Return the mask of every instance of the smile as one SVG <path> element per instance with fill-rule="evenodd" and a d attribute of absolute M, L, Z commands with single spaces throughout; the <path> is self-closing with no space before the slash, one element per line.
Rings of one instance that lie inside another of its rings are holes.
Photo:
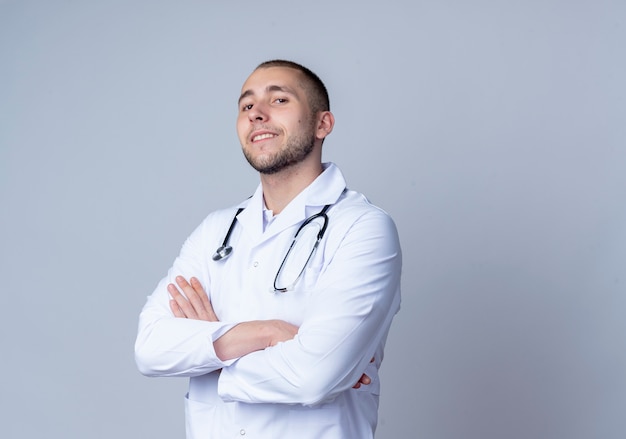
<path fill-rule="evenodd" d="M 252 140 L 253 142 L 271 138 L 276 137 L 276 135 L 271 133 L 264 133 L 252 137 Z"/>

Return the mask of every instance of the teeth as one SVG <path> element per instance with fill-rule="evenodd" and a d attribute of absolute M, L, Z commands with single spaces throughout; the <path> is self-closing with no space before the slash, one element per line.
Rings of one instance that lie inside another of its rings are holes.
<path fill-rule="evenodd" d="M 252 140 L 255 141 L 271 138 L 275 137 L 275 135 L 270 133 L 267 133 L 255 136 L 254 136 Z"/>

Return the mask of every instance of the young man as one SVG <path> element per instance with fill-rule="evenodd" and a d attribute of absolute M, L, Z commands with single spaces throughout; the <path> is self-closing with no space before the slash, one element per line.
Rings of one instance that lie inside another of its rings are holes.
<path fill-rule="evenodd" d="M 377 421 L 379 386 L 378 371 L 391 322 L 400 305 L 401 252 L 395 224 L 386 213 L 370 204 L 362 194 L 349 190 L 337 165 L 322 162 L 322 143 L 335 126 L 326 89 L 317 76 L 306 68 L 290 61 L 274 60 L 259 65 L 244 83 L 239 101 L 237 131 L 246 159 L 259 172 L 261 182 L 253 196 L 235 207 L 211 213 L 189 237 L 166 277 L 160 282 L 141 312 L 135 350 L 138 367 L 145 376 L 190 376 L 186 405 L 187 439 L 223 439 L 231 437 L 321 439 L 372 439 Z"/>

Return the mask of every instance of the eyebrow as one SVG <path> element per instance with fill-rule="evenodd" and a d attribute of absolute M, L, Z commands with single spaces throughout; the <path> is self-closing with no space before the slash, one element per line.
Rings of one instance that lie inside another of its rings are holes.
<path fill-rule="evenodd" d="M 274 91 L 284 92 L 294 96 L 298 96 L 295 92 L 291 87 L 276 85 L 269 85 L 266 89 L 267 92 L 276 92 Z M 251 96 L 255 94 L 253 90 L 249 89 L 242 93 L 238 101 L 240 103 L 245 98 Z"/>

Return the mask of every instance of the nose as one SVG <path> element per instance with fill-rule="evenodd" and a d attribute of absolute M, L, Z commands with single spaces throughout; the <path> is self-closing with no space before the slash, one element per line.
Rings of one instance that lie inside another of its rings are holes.
<path fill-rule="evenodd" d="M 262 122 L 268 120 L 267 112 L 263 105 L 256 103 L 248 112 L 248 117 L 251 122 Z"/>

